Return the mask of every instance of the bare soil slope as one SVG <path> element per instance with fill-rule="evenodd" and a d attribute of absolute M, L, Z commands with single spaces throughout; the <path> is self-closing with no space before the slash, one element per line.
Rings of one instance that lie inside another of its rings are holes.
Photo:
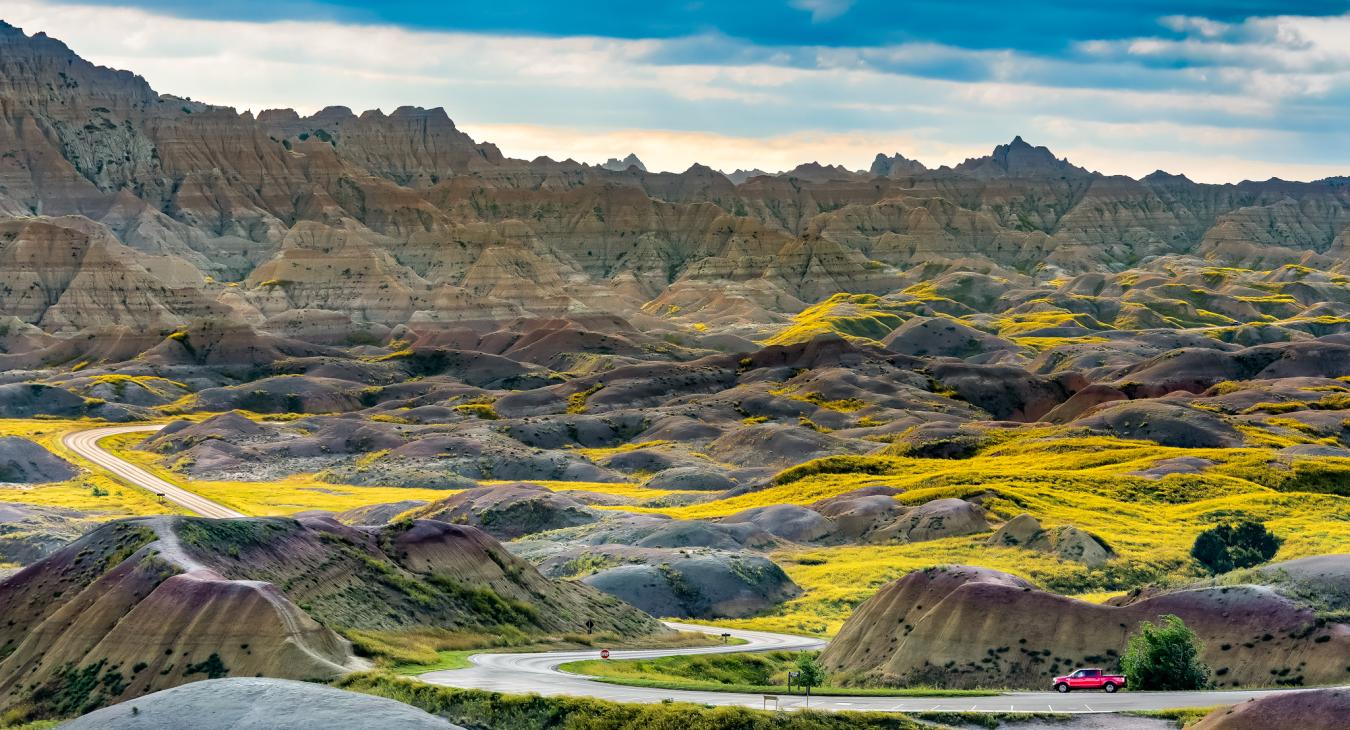
<path fill-rule="evenodd" d="M 429 627 L 483 631 L 506 624 L 529 633 L 581 631 L 589 619 L 601 630 L 637 636 L 666 630 L 651 618 L 609 596 L 578 584 L 550 581 L 475 528 L 424 520 L 367 530 L 348 527 L 326 518 L 209 520 L 190 518 L 140 518 L 109 523 L 0 583 L 0 703 L 7 707 L 29 707 L 33 716 L 63 716 L 206 677 L 257 675 L 301 679 L 327 679 L 363 665 L 338 630 L 369 629 L 395 632 Z"/>
<path fill-rule="evenodd" d="M 1000 686 L 1044 689 L 1055 674 L 1084 665 L 1113 666 L 1139 622 L 1170 614 L 1179 615 L 1204 643 L 1203 656 L 1221 686 L 1328 684 L 1350 680 L 1350 625 L 1326 622 L 1312 609 L 1263 585 L 1203 586 L 1147 596 L 1122 606 L 1093 604 L 1046 592 L 1019 578 L 990 569 L 958 566 L 917 571 L 889 584 L 858 608 L 821 657 L 828 669 L 886 684 L 930 683 L 957 687 Z"/>

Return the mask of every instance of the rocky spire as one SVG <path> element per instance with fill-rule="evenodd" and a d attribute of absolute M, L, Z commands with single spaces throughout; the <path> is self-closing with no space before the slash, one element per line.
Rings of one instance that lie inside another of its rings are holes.
<path fill-rule="evenodd" d="M 1066 173 L 1076 175 L 1088 174 L 1087 170 L 1073 165 L 1066 160 L 1057 158 L 1047 147 L 1028 144 L 1019 134 L 1008 144 L 997 146 L 989 156 L 969 159 L 956 166 L 955 170 L 976 177 L 990 178 L 1001 177 L 1025 177 L 1048 174 L 1062 175 Z"/>
<path fill-rule="evenodd" d="M 894 177 L 902 175 L 915 174 L 924 172 L 928 169 L 921 163 L 907 158 L 897 152 L 891 157 L 878 153 L 871 166 L 870 173 L 875 176 L 888 177 Z"/>
<path fill-rule="evenodd" d="M 611 158 L 600 166 L 604 169 L 620 172 L 626 171 L 631 168 L 636 168 L 642 172 L 647 172 L 647 169 L 641 160 L 634 154 L 631 153 L 622 159 Z"/>

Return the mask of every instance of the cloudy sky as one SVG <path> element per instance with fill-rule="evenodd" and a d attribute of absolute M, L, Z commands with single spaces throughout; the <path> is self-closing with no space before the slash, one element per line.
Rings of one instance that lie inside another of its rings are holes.
<path fill-rule="evenodd" d="M 876 152 L 897 152 L 935 166 L 979 155 L 1019 134 L 1091 169 L 1139 176 L 1160 168 L 1212 183 L 1264 178 L 1311 179 L 1350 172 L 1350 0 L 1290 2 L 1259 0 L 1117 0 L 1111 4 L 1064 0 L 675 0 L 609 0 L 450 2 L 327 0 L 81 0 L 5 0 L 0 17 L 30 33 L 47 32 L 94 62 L 140 72 L 159 91 L 243 109 L 289 107 L 308 113 L 328 105 L 391 110 L 400 105 L 443 106 L 462 129 L 516 157 L 548 156 L 595 162 L 634 151 L 653 169 L 681 170 L 696 161 L 720 168 L 785 169 L 811 159 L 865 169 Z"/>

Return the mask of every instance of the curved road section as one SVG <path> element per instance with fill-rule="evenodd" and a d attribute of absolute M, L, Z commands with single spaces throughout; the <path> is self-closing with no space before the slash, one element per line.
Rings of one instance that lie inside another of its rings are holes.
<path fill-rule="evenodd" d="M 522 694 L 583 696 L 618 702 L 657 703 L 667 699 L 698 704 L 736 706 L 790 710 L 807 708 L 807 699 L 798 695 L 773 694 L 777 702 L 760 694 L 659 689 L 612 684 L 558 670 L 561 663 L 600 658 L 597 650 L 531 653 L 478 654 L 470 657 L 471 668 L 428 672 L 418 677 L 425 682 L 446 686 Z M 1227 705 L 1290 690 L 1079 693 L 1064 695 L 1053 692 L 1012 692 L 988 696 L 944 697 L 815 696 L 809 700 L 809 708 L 835 711 L 938 712 L 1009 712 L 1102 713 Z M 668 622 L 672 629 L 719 634 L 726 632 L 747 642 L 740 645 L 673 649 L 612 651 L 611 659 L 637 659 L 670 656 L 782 650 L 813 650 L 823 648 L 823 641 L 806 637 Z"/>
<path fill-rule="evenodd" d="M 162 424 L 106 427 L 68 433 L 62 437 L 62 444 L 76 454 L 110 473 L 124 483 L 147 490 L 195 514 L 210 518 L 225 518 L 244 517 L 244 514 L 179 487 L 157 476 L 146 470 L 108 452 L 98 445 L 98 441 L 109 436 L 138 432 L 153 432 L 162 429 Z"/>
<path fill-rule="evenodd" d="M 470 656 L 471 668 L 430 672 L 419 676 L 428 683 L 509 693 L 583 696 L 619 702 L 658 703 L 666 699 L 700 704 L 763 707 L 767 703 L 763 694 L 658 689 L 608 684 L 586 676 L 562 672 L 557 667 L 568 662 L 598 658 L 597 650 L 560 652 L 481 654 Z M 902 697 L 846 696 L 812 697 L 809 704 L 813 709 L 903 712 L 1025 712 L 1098 713 L 1227 705 L 1291 690 L 1244 690 L 1235 691 L 1082 693 L 1014 692 L 982 697 Z M 151 491 L 195 514 L 212 518 L 244 517 L 241 513 L 186 490 L 102 449 L 97 441 L 117 434 L 160 431 L 163 425 L 134 425 L 97 428 L 65 434 L 62 445 L 128 484 Z M 726 632 L 747 643 L 674 649 L 620 650 L 610 653 L 614 660 L 779 650 L 796 651 L 821 649 L 825 642 L 807 637 L 670 622 L 671 629 L 719 634 Z M 802 696 L 776 694 L 778 709 L 803 709 L 808 703 Z"/>

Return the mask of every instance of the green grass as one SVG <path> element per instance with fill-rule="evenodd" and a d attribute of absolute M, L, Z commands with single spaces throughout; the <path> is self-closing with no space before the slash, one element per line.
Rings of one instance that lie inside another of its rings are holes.
<path fill-rule="evenodd" d="M 409 676 L 434 671 L 462 669 L 470 667 L 469 657 L 474 654 L 483 653 L 484 649 L 468 649 L 464 650 L 444 650 L 437 652 L 437 659 L 433 662 L 422 664 L 403 664 L 392 667 L 393 672 L 400 675 Z"/>
<path fill-rule="evenodd" d="M 684 703 L 628 704 L 585 698 L 562 696 L 517 695 L 437 686 L 383 672 L 367 672 L 345 676 L 335 684 L 340 688 L 385 697 L 409 704 L 467 727 L 524 730 L 576 730 L 596 728 L 606 730 L 933 730 L 933 726 L 907 715 L 892 713 L 829 712 L 809 710 L 790 712 L 768 712 L 738 707 L 710 707 Z M 1019 715 L 981 717 L 943 714 L 930 717 L 933 722 L 970 722 L 986 728 L 997 728 L 1002 721 Z M 1036 714 L 1035 718 L 1048 718 L 1053 716 Z"/>
<path fill-rule="evenodd" d="M 1128 712 L 1124 714 L 1135 716 L 1156 719 L 1174 721 L 1176 728 L 1185 728 L 1195 724 L 1207 715 L 1224 706 L 1215 706 L 1213 707 L 1189 708 L 1181 708 L 1161 710 L 1139 711 Z"/>
<path fill-rule="evenodd" d="M 142 515 L 183 513 L 173 505 L 162 502 L 145 490 L 125 485 L 94 465 L 81 459 L 60 443 L 66 433 L 109 425 L 105 422 L 88 419 L 35 419 L 0 419 L 0 436 L 16 436 L 32 440 L 75 465 L 89 470 L 67 481 L 29 485 L 13 485 L 0 487 L 0 501 L 72 509 L 89 513 L 99 519 L 112 519 Z"/>
<path fill-rule="evenodd" d="M 693 655 L 631 660 L 589 660 L 566 663 L 559 668 L 563 671 L 596 677 L 599 681 L 621 685 L 676 690 L 712 691 L 758 694 L 786 693 L 787 673 L 793 666 L 798 653 L 783 651 L 772 652 Z M 824 686 L 811 690 L 817 695 L 908 696 L 990 696 L 999 692 L 986 690 L 954 690 L 927 688 L 863 688 Z"/>
<path fill-rule="evenodd" d="M 345 676 L 335 684 L 340 688 L 380 696 L 403 702 L 467 727 L 524 730 L 576 730 L 596 728 L 606 730 L 935 730 L 934 723 L 941 727 L 960 726 L 992 729 L 1029 721 L 1067 721 L 1068 715 L 1049 713 L 958 713 L 933 712 L 908 715 L 898 713 L 802 710 L 790 712 L 770 712 L 740 707 L 715 707 L 674 702 L 654 704 L 618 703 L 582 697 L 523 695 L 436 686 L 384 672 L 367 672 Z"/>
<path fill-rule="evenodd" d="M 572 393 L 568 398 L 567 413 L 572 414 L 582 414 L 588 411 L 587 400 L 594 394 L 603 388 L 603 383 L 596 383 L 588 388 Z"/>
<path fill-rule="evenodd" d="M 798 344 L 824 334 L 834 333 L 849 339 L 874 342 L 880 340 L 903 323 L 914 308 L 913 304 L 883 299 L 873 294 L 837 294 L 804 310 L 795 316 L 790 324 L 759 344 L 768 346 Z"/>

